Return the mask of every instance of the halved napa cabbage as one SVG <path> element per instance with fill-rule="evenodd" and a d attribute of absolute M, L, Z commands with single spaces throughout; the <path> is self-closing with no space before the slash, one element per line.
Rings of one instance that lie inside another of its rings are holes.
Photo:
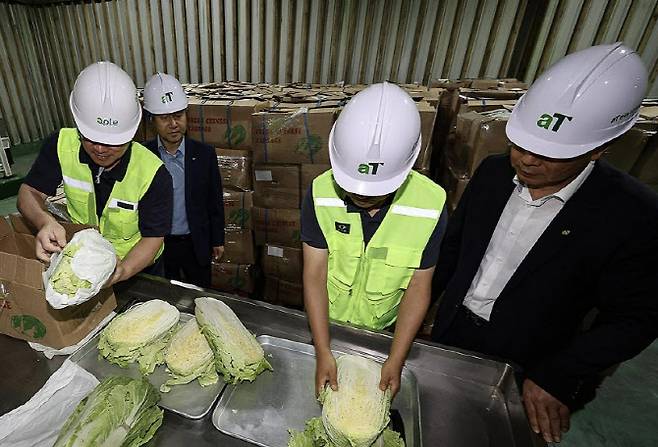
<path fill-rule="evenodd" d="M 179 311 L 173 306 L 161 300 L 155 299 L 137 305 L 114 318 L 102 332 L 99 340 L 98 347 L 100 354 L 110 362 L 125 367 L 136 360 L 139 364 L 139 370 L 144 375 L 152 373 L 157 365 L 164 363 L 165 350 L 178 322 L 180 315 Z"/>
<path fill-rule="evenodd" d="M 383 392 L 378 388 L 381 374 L 381 365 L 371 360 L 356 355 L 344 355 L 336 359 L 338 391 L 333 391 L 329 386 L 321 393 L 319 400 L 323 405 L 321 418 L 312 418 L 306 422 L 305 430 L 301 432 L 291 430 L 288 447 L 404 447 L 404 442 L 398 433 L 387 428 L 390 420 L 389 413 L 391 398 L 389 390 Z"/>
<path fill-rule="evenodd" d="M 179 329 L 172 337 L 165 355 L 165 361 L 171 377 L 160 388 L 160 392 L 169 392 L 172 385 L 185 384 L 197 379 L 201 386 L 207 386 L 218 382 L 218 378 L 213 359 L 213 353 L 205 337 L 199 329 L 196 319 L 192 318 Z"/>
<path fill-rule="evenodd" d="M 215 364 L 216 369 L 223 374 L 225 382 L 233 384 L 242 381 L 253 381 L 262 372 L 267 369 L 272 370 L 271 366 L 264 356 L 264 351 L 252 333 L 247 330 L 232 310 L 225 304 L 219 300 L 207 297 L 195 298 L 195 313 L 198 323 L 214 354 Z"/>

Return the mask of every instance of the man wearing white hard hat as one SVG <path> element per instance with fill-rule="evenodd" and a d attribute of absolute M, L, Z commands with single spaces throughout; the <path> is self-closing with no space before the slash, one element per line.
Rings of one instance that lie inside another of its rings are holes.
<path fill-rule="evenodd" d="M 389 386 L 394 395 L 399 389 L 401 370 L 411 344 L 426 314 L 430 300 L 431 280 L 445 223 L 443 211 L 445 193 L 441 187 L 412 169 L 421 148 L 420 117 L 414 102 L 406 92 L 394 84 L 384 83 L 370 86 L 350 100 L 333 126 L 329 140 L 331 169 L 315 179 L 303 203 L 301 237 L 303 244 L 304 266 L 303 277 L 305 302 L 316 350 L 316 391 L 320 392 L 327 383 L 336 389 L 336 363 L 330 351 L 328 322 L 332 320 L 376 330 L 396 326 L 389 356 L 382 368 L 380 387 L 383 391 Z"/>
<path fill-rule="evenodd" d="M 188 99 L 179 81 L 172 76 L 164 73 L 157 73 L 147 83 L 144 89 L 144 107 L 157 133 L 157 138 L 148 142 L 144 145 L 161 159 L 173 178 L 174 200 L 171 234 L 165 237 L 164 265 L 166 278 L 181 280 L 207 288 L 211 287 L 211 257 L 218 260 L 222 257 L 224 246 L 224 219 L 223 196 L 219 171 L 214 148 L 186 137 Z"/>
<path fill-rule="evenodd" d="M 102 235 L 112 243 L 120 260 L 109 284 L 125 280 L 142 271 L 154 274 L 162 273 L 159 257 L 162 252 L 164 236 L 170 232 L 172 205 L 172 180 L 162 162 L 142 145 L 132 141 L 140 122 L 142 114 L 133 80 L 120 68 L 111 62 L 97 62 L 85 68 L 79 75 L 70 96 L 70 107 L 77 128 L 62 128 L 46 140 L 18 195 L 18 210 L 37 228 L 36 251 L 38 258 L 48 262 L 51 253 L 61 251 L 67 242 L 64 229 L 44 208 L 45 197 L 54 195 L 62 181 L 67 201 L 67 211 L 74 223 L 98 226 Z"/>
<path fill-rule="evenodd" d="M 570 413 L 592 396 L 590 384 L 600 372 L 638 354 L 658 336 L 658 197 L 645 186 L 601 160 L 602 153 L 610 143 L 634 126 L 647 86 L 647 72 L 638 54 L 619 43 L 591 47 L 564 57 L 540 76 L 516 105 L 505 129 L 511 144 L 511 155 L 489 157 L 477 169 L 450 221 L 436 270 L 433 293 L 436 298 L 443 292 L 432 334 L 437 342 L 505 359 L 519 366 L 524 402 L 532 428 L 548 442 L 559 441 L 569 426 Z M 584 325 L 585 317 L 593 311 L 599 312 L 592 325 Z"/>

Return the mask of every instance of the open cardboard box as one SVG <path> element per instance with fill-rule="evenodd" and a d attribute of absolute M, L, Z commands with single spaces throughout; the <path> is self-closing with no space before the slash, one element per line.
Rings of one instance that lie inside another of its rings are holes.
<path fill-rule="evenodd" d="M 8 218 L 0 218 L 0 282 L 4 287 L 4 291 L 0 295 L 0 332 L 13 337 L 38 343 L 55 348 L 61 348 L 75 344 L 81 340 L 117 307 L 117 302 L 112 288 L 103 289 L 97 296 L 80 305 L 58 310 L 51 307 L 46 301 L 42 275 L 47 266 L 36 258 L 34 231 L 20 215 L 13 215 Z M 67 233 L 67 241 L 76 232 L 88 226 L 62 223 Z"/>

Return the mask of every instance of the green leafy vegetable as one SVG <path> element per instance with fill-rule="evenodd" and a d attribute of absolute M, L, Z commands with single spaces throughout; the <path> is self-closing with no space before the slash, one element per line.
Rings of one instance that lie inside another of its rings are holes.
<path fill-rule="evenodd" d="M 263 349 L 253 335 L 244 326 L 235 314 L 227 305 L 220 301 L 212 298 L 203 297 L 195 299 L 195 314 L 202 332 L 213 350 L 216 370 L 222 373 L 226 382 L 234 384 L 241 381 L 253 381 L 262 371 L 273 368 L 265 358 Z"/>
<path fill-rule="evenodd" d="M 195 318 L 191 318 L 180 330 L 175 333 L 170 342 L 165 359 L 171 378 L 160 387 L 161 392 L 169 392 L 172 385 L 185 384 L 198 379 L 200 386 L 207 386 L 218 382 L 218 375 L 215 370 L 212 351 L 206 339 L 200 331 Z"/>
<path fill-rule="evenodd" d="M 102 332 L 99 340 L 98 347 L 100 354 L 109 361 L 121 367 L 125 367 L 136 360 L 139 364 L 140 372 L 145 375 L 152 373 L 157 365 L 164 363 L 165 355 L 165 350 L 175 330 L 180 314 L 175 307 L 161 300 L 155 299 L 135 306 L 126 312 L 114 318 Z"/>
<path fill-rule="evenodd" d="M 71 263 L 75 255 L 80 248 L 80 244 L 72 243 L 66 245 L 61 254 L 61 258 L 50 279 L 53 289 L 58 293 L 66 295 L 70 297 L 74 296 L 79 288 L 91 288 L 92 284 L 87 280 L 79 278 L 73 271 L 71 267 Z"/>
<path fill-rule="evenodd" d="M 81 401 L 62 427 L 54 447 L 137 447 L 149 441 L 162 423 L 163 411 L 156 405 L 160 397 L 156 389 L 145 379 L 137 380 L 122 376 L 106 378 L 86 397 Z"/>

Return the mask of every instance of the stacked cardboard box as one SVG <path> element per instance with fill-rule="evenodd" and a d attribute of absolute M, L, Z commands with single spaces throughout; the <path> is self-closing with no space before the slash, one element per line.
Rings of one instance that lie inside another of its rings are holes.
<path fill-rule="evenodd" d="M 311 93 L 295 87 L 290 93 L 289 101 L 282 102 L 278 107 L 252 114 L 252 126 L 255 162 L 253 172 L 254 196 L 254 220 L 256 241 L 261 257 L 260 265 L 265 277 L 264 297 L 266 301 L 298 308 L 304 306 L 301 291 L 301 256 L 300 231 L 301 203 L 313 178 L 329 168 L 328 139 L 338 111 L 335 107 L 339 103 L 329 95 L 322 100 L 311 94 L 313 102 L 307 102 Z M 340 93 L 339 97 L 344 100 L 344 94 Z M 295 289 L 300 293 L 289 293 Z"/>
<path fill-rule="evenodd" d="M 239 149 L 224 149 L 216 148 L 218 166 L 222 179 L 225 222 L 225 253 L 219 262 L 214 262 L 212 268 L 212 287 L 222 291 L 247 295 L 253 293 L 254 289 L 253 268 L 255 261 L 255 254 L 253 232 L 253 197 L 251 171 L 252 162 L 251 151 Z"/>

